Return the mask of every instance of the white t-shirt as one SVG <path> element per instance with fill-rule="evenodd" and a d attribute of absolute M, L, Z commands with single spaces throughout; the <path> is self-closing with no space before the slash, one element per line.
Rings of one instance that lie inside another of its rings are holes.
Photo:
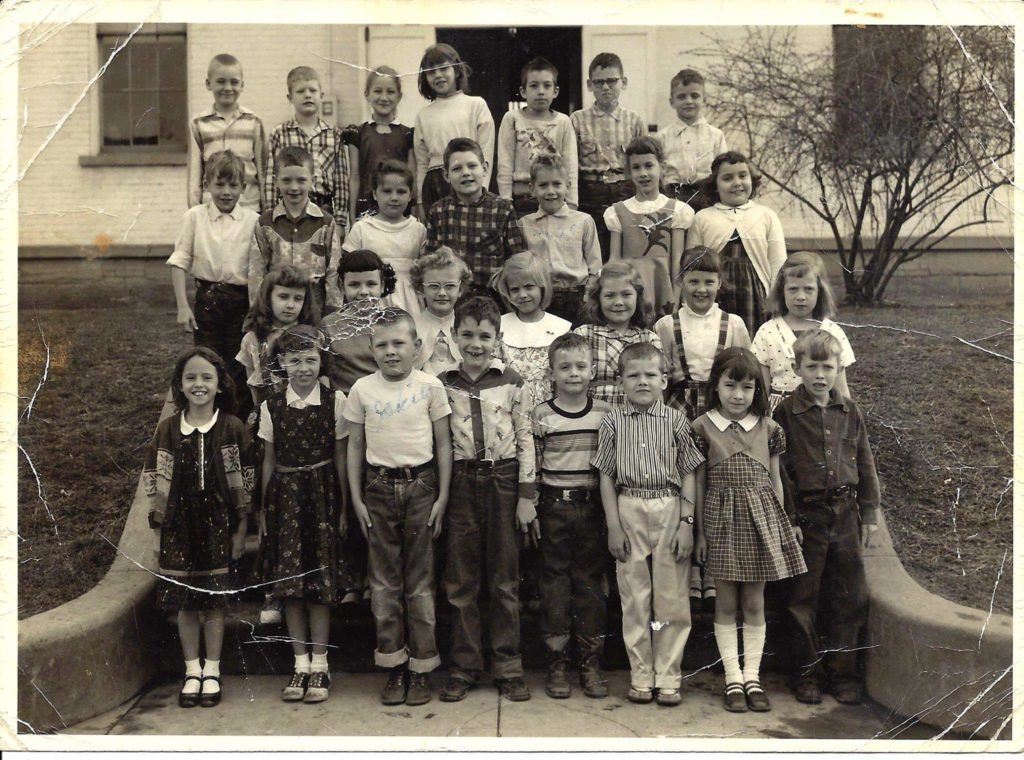
<path fill-rule="evenodd" d="M 350 391 L 344 411 L 345 420 L 364 425 L 366 445 L 366 460 L 368 464 L 380 467 L 414 467 L 425 463 L 433 457 L 433 423 L 449 415 L 451 411 L 446 392 L 440 380 L 419 370 L 412 370 L 409 376 L 399 381 L 389 381 L 378 371 L 355 382 Z"/>
<path fill-rule="evenodd" d="M 751 345 L 751 350 L 762 365 L 768 367 L 771 375 L 771 388 L 786 393 L 793 392 L 802 382 L 792 368 L 795 358 L 793 346 L 797 338 L 783 317 L 776 317 L 763 324 L 758 330 Z M 839 360 L 840 368 L 844 369 L 855 362 L 855 357 L 851 346 L 842 328 L 826 317 L 820 324 L 820 329 L 827 331 L 837 339 L 841 347 Z"/>

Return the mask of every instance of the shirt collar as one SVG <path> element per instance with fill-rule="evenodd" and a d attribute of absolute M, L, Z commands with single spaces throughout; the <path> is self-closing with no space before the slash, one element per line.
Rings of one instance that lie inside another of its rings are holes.
<path fill-rule="evenodd" d="M 688 129 L 695 129 L 708 123 L 704 116 L 700 116 L 692 125 L 685 122 L 678 118 L 667 127 L 666 126 L 666 131 L 671 130 L 680 133 L 685 131 Z"/>
<path fill-rule="evenodd" d="M 253 115 L 252 111 L 244 106 L 236 103 L 236 110 L 232 117 L 233 118 L 237 118 L 242 115 Z M 226 118 L 217 112 L 213 105 L 200 114 L 198 115 L 201 117 L 208 117 L 215 116 L 219 118 Z"/>
<path fill-rule="evenodd" d="M 478 201 L 471 202 L 467 202 L 454 193 L 454 190 L 451 197 L 455 204 L 471 207 L 482 205 L 490 194 L 488 190 L 484 188 Z"/>
<path fill-rule="evenodd" d="M 287 128 L 296 129 L 305 133 L 305 131 L 298 122 L 296 118 L 292 117 L 284 126 Z M 317 134 L 322 131 L 329 130 L 330 126 L 323 119 L 318 117 L 315 134 Z"/>
<path fill-rule="evenodd" d="M 647 414 L 652 416 L 663 417 L 667 417 L 667 408 L 661 400 L 656 400 L 653 405 L 646 410 L 638 409 L 629 399 L 625 399 L 624 404 L 626 413 L 630 415 L 636 415 Z"/>
<path fill-rule="evenodd" d="M 204 435 L 212 428 L 217 421 L 219 413 L 219 409 L 215 409 L 212 417 L 208 422 L 203 425 L 198 426 L 194 426 L 186 421 L 184 411 L 180 417 L 180 430 L 181 434 L 186 436 L 191 435 L 193 431 L 197 430 Z"/>
<path fill-rule="evenodd" d="M 793 393 L 794 400 L 792 405 L 793 413 L 798 414 L 803 413 L 818 405 L 801 383 Z M 833 388 L 829 393 L 828 407 L 839 406 L 844 412 L 848 411 L 847 403 L 845 398 L 839 395 L 837 391 Z"/>
<path fill-rule="evenodd" d="M 324 216 L 323 212 L 316 204 L 311 201 L 307 201 L 307 204 L 299 218 L 301 219 L 303 215 L 308 216 L 321 218 Z M 284 206 L 283 201 L 279 201 L 275 206 L 272 215 L 272 219 L 276 220 L 281 216 L 287 216 L 287 212 Z"/>
<path fill-rule="evenodd" d="M 224 212 L 219 209 L 213 201 L 207 204 L 209 217 L 210 221 L 215 221 L 222 216 L 228 216 L 236 221 L 241 221 L 243 217 L 243 210 L 240 203 L 236 203 L 233 209 L 229 212 Z"/>
<path fill-rule="evenodd" d="M 720 313 L 720 308 L 717 303 L 712 304 L 711 306 L 705 314 L 698 314 L 691 309 L 684 301 L 682 308 L 685 314 L 694 319 L 702 320 L 707 319 L 713 319 L 718 320 L 721 318 Z"/>
<path fill-rule="evenodd" d="M 452 371 L 467 382 L 474 384 L 479 382 L 486 376 L 491 373 L 501 374 L 505 369 L 505 365 L 501 360 L 494 358 L 487 369 L 475 380 L 471 379 L 469 375 L 465 372 L 462 361 L 458 367 Z"/>
<path fill-rule="evenodd" d="M 559 217 L 561 218 L 570 216 L 568 204 L 563 203 L 561 207 L 554 212 L 549 214 L 540 207 L 532 216 L 538 220 L 542 219 L 547 216 L 554 217 Z"/>
<path fill-rule="evenodd" d="M 758 421 L 758 417 L 752 413 L 748 413 L 743 419 L 737 421 L 728 419 L 716 409 L 712 409 L 706 413 L 709 420 L 722 432 L 726 430 L 734 423 L 738 424 L 744 431 L 748 432 L 756 426 Z"/>
<path fill-rule="evenodd" d="M 608 112 L 598 108 L 596 104 L 592 106 L 595 117 L 609 117 L 617 121 L 621 120 L 622 112 L 622 106 L 617 106 L 612 112 Z"/>
<path fill-rule="evenodd" d="M 300 408 L 304 408 L 310 406 L 319 406 L 321 402 L 320 386 L 319 381 L 305 398 L 300 398 L 292 388 L 290 384 L 286 387 L 285 398 L 286 404 L 291 407 Z"/>
<path fill-rule="evenodd" d="M 720 210 L 736 212 L 742 210 L 747 210 L 753 205 L 753 200 L 749 200 L 739 206 L 730 206 L 721 202 L 714 203 L 714 207 Z"/>

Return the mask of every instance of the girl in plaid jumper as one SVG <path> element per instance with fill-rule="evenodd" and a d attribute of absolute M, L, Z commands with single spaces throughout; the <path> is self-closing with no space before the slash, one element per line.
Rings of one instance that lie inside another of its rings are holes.
<path fill-rule="evenodd" d="M 786 448 L 785 432 L 768 415 L 768 399 L 757 360 L 747 348 L 727 348 L 717 355 L 710 374 L 707 397 L 708 411 L 692 423 L 694 439 L 707 460 L 697 471 L 696 512 L 696 554 L 716 579 L 717 595 L 714 630 L 725 671 L 724 709 L 734 712 L 770 710 L 770 702 L 758 679 L 765 638 L 764 583 L 807 572 L 798 541 L 800 531 L 791 527 L 783 509 L 779 457 Z M 742 610 L 745 666 L 740 670 L 738 656 L 737 613 Z"/>

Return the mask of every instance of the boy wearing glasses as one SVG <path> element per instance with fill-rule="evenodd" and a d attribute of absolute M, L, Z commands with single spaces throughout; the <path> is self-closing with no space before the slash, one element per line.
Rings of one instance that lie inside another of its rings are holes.
<path fill-rule="evenodd" d="M 596 100 L 593 106 L 574 112 L 571 117 L 578 143 L 579 183 L 579 210 L 591 214 L 597 228 L 603 260 L 607 261 L 609 254 L 609 234 L 603 218 L 604 211 L 615 203 L 633 196 L 635 191 L 627 175 L 624 148 L 633 138 L 642 136 L 647 132 L 639 114 L 619 107 L 619 96 L 627 84 L 621 59 L 615 53 L 603 53 L 596 55 L 590 64 L 587 85 Z"/>

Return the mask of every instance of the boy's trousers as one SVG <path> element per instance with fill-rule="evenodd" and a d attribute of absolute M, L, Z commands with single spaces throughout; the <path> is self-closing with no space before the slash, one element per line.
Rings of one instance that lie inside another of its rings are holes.
<path fill-rule="evenodd" d="M 372 525 L 369 531 L 369 582 L 371 590 L 371 608 L 376 622 L 377 642 L 374 658 L 376 666 L 392 668 L 407 662 L 412 672 L 431 672 L 441 663 L 436 646 L 432 530 L 427 524 L 437 493 L 437 477 L 433 461 L 419 467 L 403 468 L 379 468 L 368 465 L 364 498 Z"/>
<path fill-rule="evenodd" d="M 620 492 L 618 499 L 619 520 L 631 547 L 626 562 L 616 562 L 616 572 L 623 613 L 623 638 L 631 668 L 631 686 L 640 689 L 676 689 L 680 688 L 682 657 L 691 626 L 688 591 L 690 556 L 678 561 L 669 547 L 679 525 L 679 497 L 671 492 L 637 492 L 626 489 Z"/>
<path fill-rule="evenodd" d="M 542 538 L 540 543 L 543 566 L 540 584 L 542 603 L 541 631 L 545 642 L 552 651 L 562 651 L 557 643 L 566 641 L 571 633 L 575 633 L 581 660 L 602 653 L 606 621 L 606 600 L 603 584 L 608 553 L 604 513 L 598 491 L 563 490 L 542 486 L 538 510 Z"/>
<path fill-rule="evenodd" d="M 853 491 L 847 487 L 838 491 L 796 495 L 796 507 L 803 538 L 802 550 L 808 570 L 791 581 L 788 611 L 793 623 L 793 643 L 796 664 L 801 677 L 817 677 L 823 671 L 823 660 L 834 684 L 860 680 L 857 664 L 860 635 L 867 621 L 867 593 L 860 544 L 859 513 Z M 820 607 L 825 607 L 820 619 L 826 621 L 827 648 L 822 646 L 817 628 Z"/>
<path fill-rule="evenodd" d="M 480 604 L 481 579 L 486 578 L 489 591 L 489 622 L 492 676 L 504 679 L 521 676 L 519 601 L 519 545 L 516 534 L 515 513 L 518 491 L 518 463 L 514 458 L 488 464 L 491 460 L 454 461 L 451 494 L 445 520 L 446 556 L 444 587 L 452 611 L 451 626 L 451 675 L 475 684 L 484 666 Z"/>
<path fill-rule="evenodd" d="M 236 393 L 236 415 L 245 421 L 252 406 L 251 394 L 246 383 L 247 371 L 236 359 L 244 332 L 242 328 L 249 307 L 247 286 L 209 281 L 195 278 L 196 289 L 194 315 L 197 327 L 193 335 L 194 345 L 209 347 L 223 359 L 235 383 Z"/>

